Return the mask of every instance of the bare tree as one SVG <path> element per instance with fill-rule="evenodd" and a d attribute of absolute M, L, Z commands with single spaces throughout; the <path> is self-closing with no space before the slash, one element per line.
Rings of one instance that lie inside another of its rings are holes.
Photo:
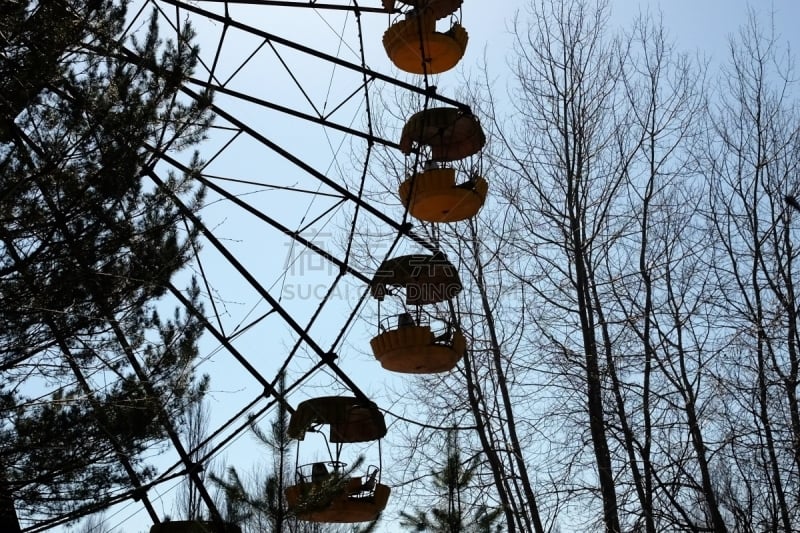
<path fill-rule="evenodd" d="M 708 144 L 701 159 L 712 184 L 708 211 L 720 252 L 713 268 L 725 296 L 718 311 L 728 319 L 730 365 L 716 377 L 726 396 L 723 414 L 725 437 L 720 468 L 724 491 L 723 503 L 738 530 L 792 531 L 797 528 L 798 470 L 800 466 L 800 416 L 797 393 L 798 367 L 797 338 L 798 322 L 795 283 L 798 274 L 795 264 L 796 214 L 783 200 L 788 195 L 791 199 L 798 189 L 800 122 L 794 59 L 780 44 L 771 27 L 752 13 L 747 24 L 730 44 L 730 58 L 708 115 L 711 125 Z"/>
<path fill-rule="evenodd" d="M 199 401 L 191 406 L 182 416 L 181 426 L 185 435 L 185 441 L 188 453 L 193 463 L 199 464 L 199 459 L 205 456 L 208 451 L 208 443 L 204 443 L 208 435 L 209 421 L 209 412 L 205 401 Z M 178 494 L 176 498 L 177 514 L 185 520 L 201 520 L 206 516 L 204 503 L 194 483 L 188 477 L 179 485 Z M 207 470 L 212 470 L 214 466 L 210 464 L 198 473 L 200 479 L 205 480 Z"/>
<path fill-rule="evenodd" d="M 75 533 L 116 533 L 113 529 L 106 524 L 106 518 L 104 513 L 96 513 L 89 516 L 81 522 L 79 526 L 76 528 Z"/>
<path fill-rule="evenodd" d="M 599 261 L 616 239 L 610 218 L 624 184 L 624 167 L 632 154 L 617 152 L 614 108 L 621 104 L 616 95 L 622 67 L 613 55 L 618 44 L 604 35 L 607 2 L 532 2 L 527 25 L 518 17 L 514 28 L 518 52 L 514 69 L 516 84 L 513 108 L 518 117 L 516 133 L 502 138 L 506 149 L 503 157 L 495 162 L 506 170 L 502 193 L 514 215 L 514 231 L 521 235 L 508 264 L 508 272 L 528 289 L 527 306 L 543 310 L 532 317 L 528 335 L 533 343 L 555 355 L 557 368 L 568 380 L 562 386 L 583 391 L 582 407 L 575 405 L 570 417 L 588 431 L 606 531 L 620 531 L 619 508 L 604 397 L 604 349 L 600 335 L 603 318 L 594 296 L 598 282 Z M 524 256 L 526 261 L 512 260 Z"/>
<path fill-rule="evenodd" d="M 533 0 L 526 16 L 516 17 L 512 89 L 508 98 L 501 98 L 488 73 L 467 95 L 492 140 L 483 156 L 482 174 L 490 181 L 490 199 L 477 218 L 451 225 L 416 225 L 460 267 L 464 290 L 453 306 L 471 347 L 456 371 L 448 375 L 420 378 L 410 389 L 414 403 L 427 407 L 427 427 L 408 430 L 406 470 L 424 480 L 425 464 L 436 460 L 423 446 L 438 429 L 460 424 L 460 449 L 480 459 L 478 496 L 501 505 L 508 531 L 600 530 L 612 532 L 707 531 L 796 531 L 798 490 L 797 309 L 794 293 L 794 250 L 798 157 L 798 106 L 791 59 L 754 18 L 732 45 L 730 65 L 717 82 L 705 65 L 675 50 L 657 17 L 642 16 L 625 32 L 614 34 L 608 23 L 608 2 Z M 386 159 L 382 175 L 403 166 Z"/>

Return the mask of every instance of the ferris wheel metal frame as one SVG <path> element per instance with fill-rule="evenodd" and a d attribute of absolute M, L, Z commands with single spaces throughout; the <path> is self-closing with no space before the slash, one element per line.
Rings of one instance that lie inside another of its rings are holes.
<path fill-rule="evenodd" d="M 402 238 L 432 254 L 442 253 L 437 242 L 414 230 L 406 207 L 399 220 L 362 195 L 372 148 L 377 145 L 393 150 L 401 150 L 401 142 L 375 134 L 370 106 L 370 90 L 378 83 L 423 100 L 422 113 L 433 105 L 447 106 L 471 117 L 470 107 L 453 98 L 438 93 L 423 65 L 423 86 L 368 67 L 364 48 L 379 45 L 365 43 L 362 30 L 362 15 L 392 17 L 405 13 L 391 1 L 378 5 L 359 5 L 365 1 L 350 0 L 347 4 L 268 0 L 257 1 L 237 0 L 142 0 L 123 37 L 132 35 L 149 10 L 153 10 L 166 31 L 179 36 L 184 22 L 202 20 L 220 27 L 218 43 L 211 56 L 201 56 L 198 71 L 179 88 L 184 98 L 205 103 L 217 118 L 215 126 L 224 129 L 231 138 L 212 153 L 203 153 L 208 165 L 218 159 L 242 135 L 327 189 L 325 194 L 353 208 L 348 246 L 342 255 L 335 254 L 270 212 L 244 200 L 230 185 L 248 183 L 246 177 L 206 175 L 204 166 L 199 173 L 177 154 L 154 150 L 150 155 L 152 162 L 144 171 L 154 187 L 164 189 L 165 171 L 189 173 L 219 201 L 241 211 L 330 264 L 338 272 L 330 290 L 346 275 L 360 283 L 364 291 L 345 318 L 330 348 L 324 348 L 311 331 L 329 296 L 322 297 L 310 319 L 304 325 L 219 236 L 219 227 L 211 227 L 173 192 L 174 205 L 182 212 L 186 225 L 201 233 L 205 245 L 218 254 L 268 308 L 264 315 L 226 330 L 212 290 L 215 281 L 206 277 L 203 254 L 196 252 L 197 271 L 202 279 L 213 312 L 210 316 L 195 307 L 183 291 L 171 283 L 167 288 L 174 300 L 201 322 L 209 336 L 262 388 L 255 397 L 213 430 L 195 449 L 188 449 L 174 423 L 163 422 L 178 460 L 147 482 L 138 478 L 135 469 L 126 464 L 131 486 L 68 515 L 33 522 L 23 530 L 30 533 L 44 531 L 120 503 L 134 501 L 142 505 L 155 525 L 163 519 L 149 495 L 161 485 L 188 476 L 202 497 L 213 523 L 222 524 L 222 518 L 200 474 L 203 466 L 248 429 L 253 418 L 261 417 L 279 403 L 290 413 L 295 413 L 287 398 L 314 374 L 324 369 L 359 401 L 371 401 L 338 362 L 337 349 L 369 294 L 374 275 L 355 267 L 350 258 L 352 241 L 359 217 L 368 215 L 395 235 L 382 260 L 388 260 Z M 348 71 L 361 79 L 323 114 L 312 104 L 313 113 L 230 86 L 230 82 L 257 53 L 245 54 L 241 65 L 236 65 L 230 78 L 223 81 L 216 73 L 230 32 L 241 32 L 271 49 L 306 100 L 311 100 L 277 47 L 311 57 L 331 67 Z M 320 170 L 271 135 L 223 103 L 207 98 L 211 94 L 330 130 L 364 143 L 364 159 L 358 188 L 354 190 Z M 354 16 L 360 61 L 354 62 L 301 43 L 292 36 L 281 36 L 239 19 L 234 11 L 242 6 L 257 9 L 294 9 L 304 13 L 344 13 Z M 278 372 L 269 379 L 235 343 L 236 337 L 273 313 L 297 340 L 286 353 Z M 318 359 L 281 391 L 277 380 L 298 352 L 306 349 Z M 357 98 L 362 98 L 363 128 L 335 121 L 330 117 Z M 129 62 L 150 69 L 149 62 L 123 43 L 119 51 Z M 424 163 L 418 149 L 413 150 L 411 167 L 418 168 Z M 321 220 L 330 213 L 324 211 L 312 220 Z M 297 191 L 314 196 L 314 190 Z M 266 183 L 253 183 L 258 187 L 267 187 Z M 418 6 L 409 0 L 412 11 Z"/>

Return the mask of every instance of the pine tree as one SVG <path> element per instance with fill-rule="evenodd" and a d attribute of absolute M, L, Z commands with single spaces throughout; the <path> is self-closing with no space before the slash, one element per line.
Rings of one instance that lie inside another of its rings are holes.
<path fill-rule="evenodd" d="M 241 526 L 244 533 L 267 531 L 274 533 L 370 533 L 375 530 L 378 520 L 362 525 L 348 525 L 307 522 L 299 520 L 288 506 L 285 495 L 285 488 L 296 483 L 291 465 L 293 441 L 288 437 L 289 417 L 285 404 L 279 402 L 273 419 L 270 423 L 268 431 L 261 430 L 253 420 L 251 428 L 259 442 L 270 454 L 272 461 L 271 469 L 258 471 L 253 477 L 255 481 L 251 484 L 246 483 L 234 467 L 228 467 L 223 477 L 212 474 L 211 478 L 222 490 L 225 500 L 226 520 Z M 323 500 L 343 490 L 343 484 L 352 472 L 362 464 L 360 459 L 338 478 L 332 478 L 328 487 L 319 494 Z M 285 398 L 285 378 L 280 375 L 278 391 L 280 396 Z M 327 502 L 314 500 L 309 506 L 320 505 L 324 507 Z"/>
<path fill-rule="evenodd" d="M 288 511 L 283 489 L 288 485 L 290 452 L 290 440 L 286 433 L 288 425 L 288 412 L 283 403 L 279 403 L 277 407 L 275 417 L 270 423 L 269 430 L 265 432 L 259 428 L 255 421 L 251 421 L 251 429 L 261 445 L 271 454 L 273 468 L 256 476 L 253 490 L 249 489 L 234 466 L 228 466 L 224 477 L 212 475 L 212 479 L 221 487 L 224 496 L 227 513 L 227 520 L 242 525 L 244 530 L 266 530 L 276 533 L 287 533 L 294 530 L 288 527 L 296 522 Z M 284 387 L 284 380 L 281 376 L 279 391 L 283 395 Z"/>
<path fill-rule="evenodd" d="M 135 485 L 152 473 L 139 457 L 151 444 L 165 437 L 164 424 L 200 397 L 206 381 L 195 381 L 191 365 L 202 328 L 193 317 L 176 312 L 172 319 L 162 319 L 155 308 L 175 273 L 188 262 L 194 234 L 181 235 L 182 221 L 172 197 L 176 194 L 195 210 L 203 198 L 189 176 L 168 176 L 161 187 L 144 180 L 164 150 L 189 147 L 200 139 L 210 119 L 204 102 L 185 104 L 175 97 L 181 82 L 193 69 L 197 51 L 189 45 L 192 28 L 185 27 L 176 44 L 159 40 L 155 16 L 141 41 L 123 39 L 126 6 L 111 0 L 55 0 L 51 1 L 17 0 L 0 4 L 0 373 L 0 531 L 18 531 L 21 516 L 29 521 L 75 513 L 95 502 L 101 502 L 115 487 Z M 197 304 L 198 288 L 192 283 L 190 298 Z"/>
<path fill-rule="evenodd" d="M 478 465 L 475 461 L 464 463 L 459 450 L 455 433 L 451 432 L 447 435 L 446 457 L 442 469 L 432 472 L 434 486 L 440 494 L 440 506 L 425 510 L 417 510 L 412 514 L 401 511 L 401 525 L 409 531 L 426 531 L 434 533 L 499 533 L 503 530 L 502 525 L 495 525 L 496 520 L 501 516 L 502 510 L 480 506 L 470 515 L 465 512 L 465 504 L 462 499 L 465 493 L 473 483 Z"/>
<path fill-rule="evenodd" d="M 252 420 L 251 428 L 259 443 L 267 450 L 272 461 L 271 468 L 257 473 L 252 488 L 248 487 L 234 466 L 228 467 L 224 478 L 212 475 L 212 479 L 222 488 L 228 513 L 227 520 L 241 525 L 244 531 L 270 531 L 274 533 L 317 533 L 323 531 L 318 527 L 299 523 L 289 510 L 284 494 L 285 488 L 292 483 L 290 478 L 291 442 L 287 434 L 290 417 L 284 403 L 278 403 L 274 418 L 269 424 L 269 429 L 265 432 Z M 285 392 L 285 377 L 280 375 L 278 391 L 282 397 Z"/>

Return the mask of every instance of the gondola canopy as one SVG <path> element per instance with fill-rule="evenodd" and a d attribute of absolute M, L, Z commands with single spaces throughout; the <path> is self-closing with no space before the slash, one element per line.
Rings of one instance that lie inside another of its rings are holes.
<path fill-rule="evenodd" d="M 381 301 L 388 292 L 389 287 L 397 287 L 405 289 L 406 301 L 409 305 L 423 305 L 439 303 L 454 298 L 463 288 L 456 269 L 440 252 L 432 255 L 418 254 L 407 255 L 388 259 L 381 264 L 370 284 L 370 290 L 373 297 Z"/>
<path fill-rule="evenodd" d="M 309 399 L 300 403 L 290 418 L 287 434 L 292 439 L 303 440 L 309 428 L 319 425 L 330 425 L 329 442 L 341 443 L 364 442 L 377 440 L 384 437 L 387 431 L 383 415 L 374 403 L 353 397 L 341 396 L 330 396 Z"/>

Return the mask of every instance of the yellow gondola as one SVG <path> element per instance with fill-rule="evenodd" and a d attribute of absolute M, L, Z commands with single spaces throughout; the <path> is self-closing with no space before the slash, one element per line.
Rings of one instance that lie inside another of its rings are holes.
<path fill-rule="evenodd" d="M 339 459 L 342 443 L 367 442 L 381 439 L 386 433 L 385 421 L 381 412 L 374 403 L 352 397 L 329 396 L 310 399 L 300 403 L 290 418 L 287 433 L 291 439 L 304 440 L 307 432 L 317 426 L 330 425 L 330 443 L 336 443 L 336 456 L 331 461 L 308 464 L 296 467 L 296 483 L 285 490 L 288 507 L 300 520 L 315 522 L 352 523 L 375 520 L 385 507 L 391 491 L 389 487 L 380 483 L 380 468 L 374 465 L 369 467 L 363 476 L 354 476 Z"/>
<path fill-rule="evenodd" d="M 462 333 L 457 330 L 451 334 L 446 333 L 441 337 L 436 337 L 429 324 L 420 324 L 411 316 L 398 315 L 397 327 L 384 331 L 372 339 L 370 343 L 375 356 L 383 368 L 391 371 L 403 373 L 440 373 L 452 370 L 466 352 L 466 341 Z"/>
<path fill-rule="evenodd" d="M 464 55 L 468 41 L 468 32 L 456 21 L 447 32 L 435 32 L 435 18 L 431 13 L 423 11 L 413 13 L 391 25 L 383 35 L 383 44 L 387 54 L 393 64 L 403 71 L 415 74 L 437 74 L 452 69 Z"/>
<path fill-rule="evenodd" d="M 402 152 L 407 155 L 427 145 L 430 149 L 430 159 L 434 161 L 454 161 L 466 158 L 476 154 L 482 149 L 486 141 L 485 135 L 477 118 L 469 112 L 455 108 L 443 107 L 441 108 L 432 108 L 415 113 L 406 123 L 403 128 L 399 144 Z"/>
<path fill-rule="evenodd" d="M 425 317 L 420 313 L 415 317 L 406 312 L 380 321 L 379 334 L 370 341 L 374 356 L 386 370 L 407 373 L 437 373 L 450 371 L 463 356 L 466 350 L 466 342 L 463 335 L 453 323 L 446 321 L 444 331 L 435 332 Z M 372 281 L 370 287 L 372 296 L 381 301 L 394 288 L 401 288 L 405 294 L 406 305 L 421 306 L 445 301 L 454 298 L 463 289 L 455 267 L 440 254 L 432 255 L 410 255 L 389 259 L 382 264 Z"/>
<path fill-rule="evenodd" d="M 401 184 L 399 190 L 399 196 L 404 207 L 407 207 L 410 214 L 420 220 L 439 223 L 460 221 L 475 216 L 485 201 L 488 190 L 488 184 L 483 177 L 475 175 L 463 183 L 456 184 L 456 170 L 451 167 L 437 167 L 429 164 L 426 169 L 413 175 Z"/>
<path fill-rule="evenodd" d="M 306 477 L 298 472 L 298 483 L 287 488 L 285 492 L 288 507 L 295 513 L 298 518 L 305 521 L 333 523 L 355 523 L 375 520 L 385 508 L 391 491 L 389 487 L 377 482 L 377 466 L 370 470 L 363 476 L 349 476 L 335 470 L 328 472 L 326 467 L 325 473 L 310 477 Z M 311 469 L 318 468 L 327 463 L 312 463 Z"/>

